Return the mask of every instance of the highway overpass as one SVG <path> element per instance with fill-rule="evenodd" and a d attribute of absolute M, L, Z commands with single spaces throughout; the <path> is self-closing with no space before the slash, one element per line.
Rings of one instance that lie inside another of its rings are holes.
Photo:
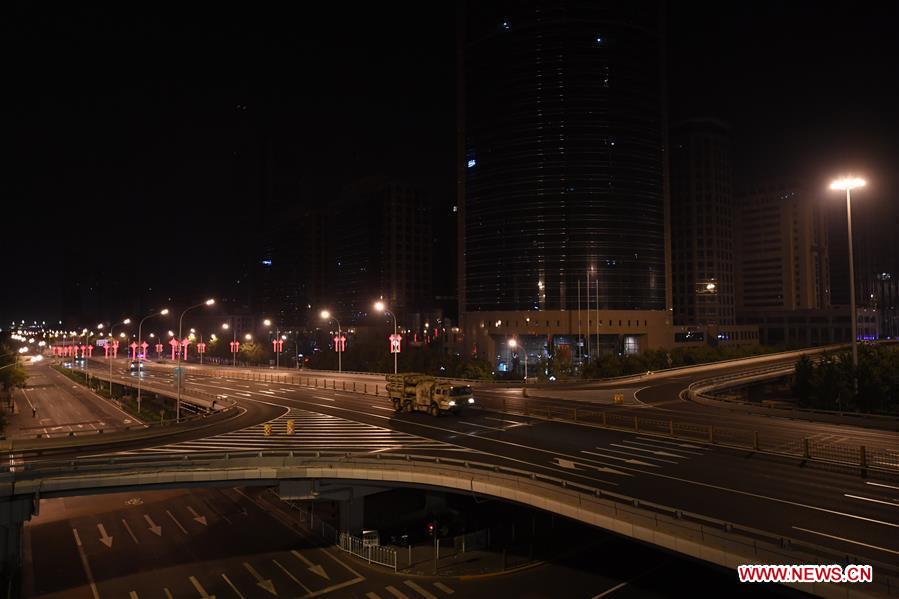
<path fill-rule="evenodd" d="M 621 387 L 635 399 L 628 406 L 585 400 L 525 398 L 511 389 L 477 390 L 481 407 L 456 418 L 394 413 L 381 394 L 343 392 L 343 380 L 324 387 L 297 374 L 255 377 L 235 372 L 207 373 L 189 378 L 189 385 L 234 399 L 244 410 L 269 411 L 272 435 L 266 438 L 262 421 L 224 431 L 195 433 L 90 451 L 103 457 L 85 459 L 85 448 L 58 449 L 54 456 L 24 451 L 7 477 L 9 525 L 27 512 L 35 497 L 66 493 L 90 493 L 137 485 L 276 484 L 286 480 L 351 481 L 355 484 L 411 484 L 460 490 L 526 503 L 730 567 L 736 559 L 750 559 L 744 540 L 755 537 L 755 548 L 776 546 L 802 560 L 807 552 L 827 552 L 834 560 L 859 559 L 876 563 L 875 580 L 892 581 L 887 572 L 897 569 L 896 493 L 899 486 L 889 458 L 899 446 L 895 432 L 802 420 L 769 418 L 720 410 L 681 399 L 677 394 L 699 376 L 684 372 L 657 385 Z M 882 463 L 863 468 L 849 448 L 864 446 L 885 456 Z M 171 389 L 170 373 L 152 370 L 146 377 L 155 386 Z M 741 445 L 734 437 L 738 432 L 759 434 L 762 446 Z M 718 543 L 730 539 L 728 547 L 703 544 L 689 535 L 693 528 Z M 834 459 L 802 453 L 805 448 L 835 452 Z M 287 435 L 287 420 L 295 420 L 295 434 Z M 333 434 L 338 425 L 353 433 Z M 337 457 L 321 448 L 344 451 Z M 318 447 L 319 458 L 307 451 Z"/>

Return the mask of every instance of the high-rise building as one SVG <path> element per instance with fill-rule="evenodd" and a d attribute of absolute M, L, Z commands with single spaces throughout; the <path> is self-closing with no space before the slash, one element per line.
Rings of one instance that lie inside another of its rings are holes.
<path fill-rule="evenodd" d="M 737 211 L 737 239 L 736 288 L 737 310 L 742 314 L 775 310 L 791 310 L 824 309 L 830 306 L 830 271 L 828 263 L 828 247 L 827 228 L 820 197 L 799 186 L 775 184 L 756 188 L 740 196 Z"/>
<path fill-rule="evenodd" d="M 433 308 L 432 273 L 433 240 L 430 202 L 422 191 L 406 185 L 371 176 L 346 187 L 337 203 L 325 233 L 328 256 L 328 267 L 333 309 L 350 323 L 359 322 L 369 313 L 373 302 L 380 297 L 401 316 L 406 326 L 412 326 Z"/>
<path fill-rule="evenodd" d="M 665 159 L 666 126 L 662 13 L 658 1 L 621 2 L 512 1 L 468 4 L 461 35 L 459 140 L 460 306 L 468 348 L 494 360 L 504 339 L 515 335 L 530 355 L 565 345 L 580 356 L 588 344 L 614 351 L 638 351 L 642 347 L 663 344 L 670 335 L 670 296 Z"/>
<path fill-rule="evenodd" d="M 670 140 L 672 275 L 674 321 L 677 325 L 733 324 L 735 320 L 734 277 L 734 233 L 733 176 L 730 129 L 725 123 L 714 119 L 694 119 L 673 125 Z"/>

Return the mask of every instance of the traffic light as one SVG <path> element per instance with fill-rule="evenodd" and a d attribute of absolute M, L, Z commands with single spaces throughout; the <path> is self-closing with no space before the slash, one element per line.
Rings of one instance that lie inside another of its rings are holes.
<path fill-rule="evenodd" d="M 428 536 L 432 538 L 435 534 L 436 530 L 436 522 L 430 522 L 427 524 L 427 528 Z"/>

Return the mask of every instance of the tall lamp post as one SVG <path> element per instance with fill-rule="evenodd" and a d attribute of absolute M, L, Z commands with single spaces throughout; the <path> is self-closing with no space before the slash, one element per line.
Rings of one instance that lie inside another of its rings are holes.
<path fill-rule="evenodd" d="M 524 377 L 525 383 L 527 383 L 528 375 L 528 364 L 527 351 L 526 347 L 522 344 L 522 348 L 524 351 Z M 518 347 L 518 342 L 515 338 L 508 340 L 508 346 L 513 350 Z"/>
<path fill-rule="evenodd" d="M 331 320 L 335 321 L 338 327 L 338 340 L 335 344 L 335 348 L 338 354 L 338 372 L 342 373 L 342 330 L 339 320 L 327 310 L 321 310 L 320 317 L 324 320 L 330 322 Z"/>
<path fill-rule="evenodd" d="M 275 338 L 275 342 L 273 345 L 273 349 L 276 356 L 276 370 L 279 369 L 279 359 L 281 351 L 280 349 L 280 345 L 283 345 L 283 340 L 278 326 L 276 326 Z M 271 327 L 272 323 L 271 319 L 264 319 L 263 324 L 267 327 Z M 282 342 L 279 346 L 278 341 Z M 274 347 L 278 345 L 278 348 Z"/>
<path fill-rule="evenodd" d="M 858 383 L 857 372 L 858 366 L 857 343 L 857 322 L 853 252 L 852 222 L 851 215 L 851 189 L 866 186 L 866 180 L 856 177 L 846 177 L 832 181 L 830 185 L 830 190 L 846 190 L 848 241 L 848 249 L 850 302 L 851 342 L 854 388 L 856 395 L 858 391 Z"/>
<path fill-rule="evenodd" d="M 176 419 L 176 422 L 180 422 L 181 388 L 182 374 L 180 366 L 182 351 L 179 350 L 177 357 L 177 365 L 176 369 L 177 379 Z M 183 311 L 179 318 L 179 324 L 178 337 L 179 343 L 183 338 L 183 316 L 189 311 L 204 306 L 210 306 L 215 303 L 215 299 L 209 299 L 204 302 L 190 306 Z"/>
<path fill-rule="evenodd" d="M 394 326 L 394 339 L 397 334 L 397 322 L 396 315 L 386 308 L 384 302 L 379 300 L 374 305 L 374 309 L 378 312 L 385 313 L 389 315 L 393 318 Z M 397 374 L 397 360 L 398 352 L 392 351 L 394 358 L 394 374 Z"/>
<path fill-rule="evenodd" d="M 236 358 L 237 352 L 239 345 L 237 341 L 237 331 L 234 325 L 234 320 L 232 316 L 231 323 L 222 323 L 222 329 L 225 330 L 231 329 L 233 333 L 232 340 L 230 346 L 232 353 L 232 367 L 236 367 Z"/>
<path fill-rule="evenodd" d="M 137 399 L 137 412 L 139 418 L 141 411 L 141 399 L 142 377 L 142 361 L 143 353 L 138 353 L 138 360 L 137 374 L 138 378 Z M 163 316 L 168 314 L 169 310 L 167 308 L 160 311 L 149 314 L 141 319 L 139 323 L 138 336 L 138 344 L 142 343 L 142 325 L 145 320 L 154 316 Z"/>
<path fill-rule="evenodd" d="M 114 323 L 110 325 L 109 342 L 107 342 L 111 344 L 115 342 L 114 331 L 116 325 L 118 324 L 127 325 L 131 323 L 131 318 L 127 318 L 118 323 Z M 109 389 L 110 399 L 112 399 L 112 368 L 113 356 L 111 352 L 112 348 L 110 346 L 109 363 Z"/>

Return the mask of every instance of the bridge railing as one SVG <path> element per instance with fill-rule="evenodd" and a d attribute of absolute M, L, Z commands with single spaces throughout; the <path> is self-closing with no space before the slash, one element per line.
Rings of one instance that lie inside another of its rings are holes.
<path fill-rule="evenodd" d="M 713 550 L 701 553 L 704 558 L 732 567 L 737 563 L 871 564 L 877 572 L 870 589 L 875 593 L 887 595 L 899 591 L 897 566 L 798 539 L 618 493 L 589 484 L 564 479 L 537 468 L 531 469 L 506 465 L 501 457 L 492 462 L 432 455 L 397 453 L 362 454 L 285 451 L 253 451 L 96 457 L 29 464 L 0 471 L 0 488 L 6 495 L 60 492 L 126 485 L 160 485 L 219 482 L 271 484 L 280 478 L 328 478 L 435 485 L 510 499 L 578 519 L 689 554 L 688 545 L 702 545 Z"/>

